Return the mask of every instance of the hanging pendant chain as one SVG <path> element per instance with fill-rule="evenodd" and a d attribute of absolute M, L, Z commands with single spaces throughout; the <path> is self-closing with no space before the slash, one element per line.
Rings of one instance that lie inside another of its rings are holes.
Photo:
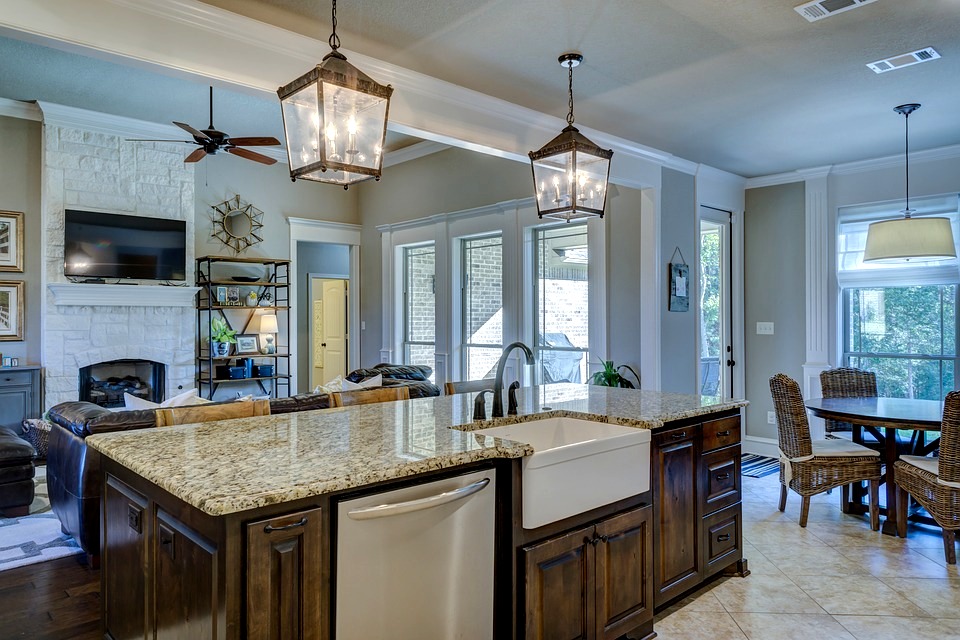
<path fill-rule="evenodd" d="M 906 199 L 906 206 L 905 217 L 910 219 L 911 215 L 909 200 L 909 111 L 903 115 L 905 115 L 905 177 Z"/>
<path fill-rule="evenodd" d="M 337 23 L 336 6 L 336 0 L 332 0 L 332 33 L 328 40 L 330 46 L 335 52 L 340 46 L 340 39 L 336 32 Z"/>
<path fill-rule="evenodd" d="M 571 60 L 568 64 L 568 88 L 569 98 L 568 103 L 569 111 L 566 118 L 567 123 L 572 126 L 574 122 L 574 103 L 572 86 L 573 72 L 573 63 Z"/>

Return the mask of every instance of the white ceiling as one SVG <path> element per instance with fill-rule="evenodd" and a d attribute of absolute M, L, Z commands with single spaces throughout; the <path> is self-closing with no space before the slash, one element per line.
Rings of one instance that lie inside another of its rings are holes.
<path fill-rule="evenodd" d="M 580 50 L 587 58 L 574 75 L 577 123 L 747 177 L 903 153 L 903 122 L 891 109 L 904 102 L 920 102 L 925 106 L 911 117 L 911 147 L 917 150 L 960 144 L 960 2 L 956 0 L 884 0 L 811 24 L 793 10 L 796 0 L 597 0 L 591 3 L 566 0 L 340 0 L 338 29 L 345 48 L 561 118 L 566 113 L 566 73 L 555 60 L 564 50 Z M 0 96 L 19 99 L 39 99 L 158 122 L 177 120 L 207 125 L 205 82 L 164 75 L 16 41 L 0 39 Z M 324 41 L 330 32 L 328 0 L 206 0 L 209 4 Z M 233 135 L 281 135 L 280 113 L 276 101 L 240 90 L 218 92 L 217 126 Z M 876 76 L 865 63 L 932 45 L 943 59 Z"/>

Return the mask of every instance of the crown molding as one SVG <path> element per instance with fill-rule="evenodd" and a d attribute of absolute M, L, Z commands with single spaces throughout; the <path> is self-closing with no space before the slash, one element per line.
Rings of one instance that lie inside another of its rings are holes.
<path fill-rule="evenodd" d="M 711 180 L 715 180 L 735 187 L 744 188 L 747 181 L 747 179 L 739 175 L 735 174 L 703 164 L 698 164 L 695 171 L 693 172 L 696 176 Z"/>
<path fill-rule="evenodd" d="M 193 0 L 82 0 L 5 0 L 5 10 L 0 15 L 0 28 L 28 34 L 35 40 L 76 51 L 143 67 L 162 67 L 165 72 L 197 79 L 205 78 L 275 97 L 276 87 L 314 66 L 328 50 L 326 42 L 298 34 Z M 538 148 L 565 126 L 564 120 L 367 56 L 341 49 L 359 67 L 381 82 L 389 82 L 396 87 L 390 110 L 390 129 L 432 141 L 526 162 L 529 150 Z M 697 173 L 699 165 L 655 148 L 582 126 L 581 131 L 601 146 L 614 149 L 610 181 L 627 187 L 642 188 L 658 185 L 661 166 L 692 174 Z M 144 24 L 149 24 L 154 37 L 142 38 Z M 272 149 L 276 158 L 286 160 L 283 150 Z"/>
<path fill-rule="evenodd" d="M 746 179 L 745 189 L 749 189 L 765 187 L 798 182 L 802 182 L 806 179 L 800 171 L 791 171 L 789 172 L 751 178 Z"/>
<path fill-rule="evenodd" d="M 35 121 L 43 121 L 42 113 L 36 103 L 0 98 L 0 116 L 4 116 Z"/>
<path fill-rule="evenodd" d="M 403 148 L 395 151 L 389 151 L 383 155 L 382 166 L 385 168 L 431 155 L 450 148 L 448 145 L 432 141 L 423 141 Z"/>
<path fill-rule="evenodd" d="M 441 213 L 401 222 L 379 225 L 375 228 L 379 233 L 392 232 L 439 223 L 447 222 L 486 215 L 503 215 L 517 210 L 526 206 L 535 206 L 535 197 L 524 198 L 500 202 L 494 204 L 451 212 Z"/>

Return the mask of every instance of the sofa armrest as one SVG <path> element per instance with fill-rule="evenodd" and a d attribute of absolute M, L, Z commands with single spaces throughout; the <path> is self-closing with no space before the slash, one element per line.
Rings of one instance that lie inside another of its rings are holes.
<path fill-rule="evenodd" d="M 97 433 L 148 428 L 156 426 L 155 410 L 129 410 L 113 412 L 90 402 L 75 401 L 62 403 L 51 408 L 48 413 L 48 420 L 66 429 L 81 438 Z"/>

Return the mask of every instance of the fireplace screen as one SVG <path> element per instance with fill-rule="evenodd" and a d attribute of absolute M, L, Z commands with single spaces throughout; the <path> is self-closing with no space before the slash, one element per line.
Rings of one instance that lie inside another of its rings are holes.
<path fill-rule="evenodd" d="M 79 378 L 79 400 L 91 402 L 107 408 L 125 407 L 124 394 L 128 393 L 139 398 L 158 403 L 164 399 L 165 374 L 165 364 L 146 360 L 124 359 L 95 364 L 80 369 Z"/>

